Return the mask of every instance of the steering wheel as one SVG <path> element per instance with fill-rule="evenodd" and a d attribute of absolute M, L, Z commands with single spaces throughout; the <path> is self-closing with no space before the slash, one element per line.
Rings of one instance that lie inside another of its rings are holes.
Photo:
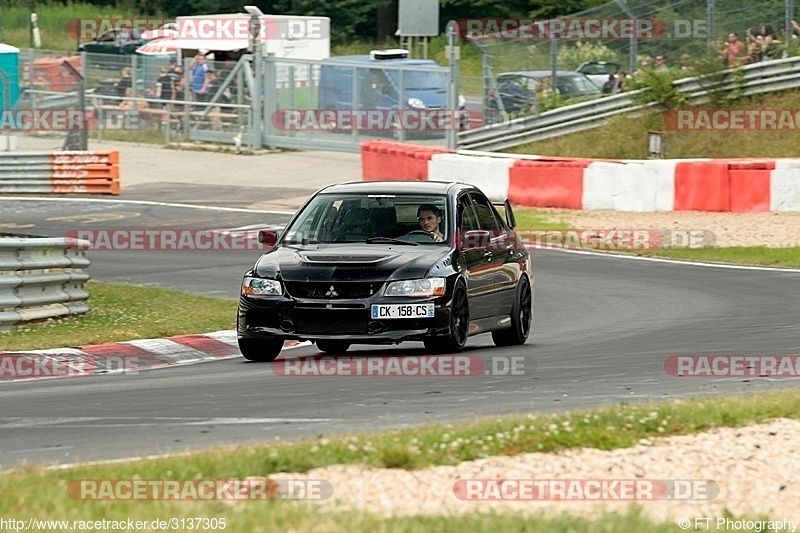
<path fill-rule="evenodd" d="M 428 238 L 432 241 L 434 241 L 434 237 L 428 232 L 420 229 L 421 230 L 412 230 L 403 236 L 423 235 Z"/>

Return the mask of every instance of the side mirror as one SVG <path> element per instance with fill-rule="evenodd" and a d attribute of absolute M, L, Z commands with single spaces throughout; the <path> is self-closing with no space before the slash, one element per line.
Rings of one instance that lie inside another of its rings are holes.
<path fill-rule="evenodd" d="M 266 245 L 271 247 L 275 245 L 278 239 L 278 233 L 272 230 L 260 230 L 258 233 L 258 239 L 259 243 Z"/>
<path fill-rule="evenodd" d="M 507 225 L 513 230 L 516 226 L 516 221 L 515 216 L 510 202 L 507 198 L 504 203 L 504 208 L 506 220 Z"/>
<path fill-rule="evenodd" d="M 471 230 L 463 233 L 459 248 L 463 251 L 467 251 L 479 249 L 484 249 L 489 247 L 491 240 L 491 233 L 487 230 Z"/>

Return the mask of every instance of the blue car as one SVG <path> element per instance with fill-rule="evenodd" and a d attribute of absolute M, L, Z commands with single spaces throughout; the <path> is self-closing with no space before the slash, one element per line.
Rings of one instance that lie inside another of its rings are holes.
<path fill-rule="evenodd" d="M 406 50 L 390 50 L 386 51 L 374 51 L 369 55 L 343 56 L 323 60 L 320 73 L 319 92 L 319 110 L 430 110 L 447 109 L 447 94 L 448 78 L 445 72 L 430 70 L 434 68 L 442 68 L 435 61 L 427 59 L 410 59 Z M 459 94 L 458 110 L 466 110 L 466 100 Z"/>

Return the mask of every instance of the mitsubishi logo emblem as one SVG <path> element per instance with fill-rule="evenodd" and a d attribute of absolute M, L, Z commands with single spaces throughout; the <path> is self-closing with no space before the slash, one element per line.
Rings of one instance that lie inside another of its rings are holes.
<path fill-rule="evenodd" d="M 338 294 L 335 289 L 333 285 L 331 285 L 329 289 L 325 294 L 326 297 L 333 297 L 338 296 Z"/>

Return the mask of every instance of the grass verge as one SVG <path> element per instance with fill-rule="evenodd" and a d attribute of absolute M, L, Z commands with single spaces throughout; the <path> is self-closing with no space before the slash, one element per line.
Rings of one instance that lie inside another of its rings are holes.
<path fill-rule="evenodd" d="M 70 482 L 80 480 L 173 479 L 243 479 L 249 476 L 266 476 L 279 472 L 303 472 L 316 467 L 337 464 L 363 464 L 376 467 L 417 469 L 433 465 L 452 465 L 484 457 L 535 452 L 549 452 L 581 447 L 608 449 L 630 447 L 649 437 L 690 434 L 716 427 L 735 427 L 782 418 L 800 417 L 800 391 L 788 390 L 734 397 L 683 400 L 666 403 L 623 404 L 609 408 L 539 416 L 517 416 L 455 424 L 425 426 L 418 429 L 317 439 L 299 442 L 250 445 L 206 451 L 183 456 L 108 465 L 87 465 L 65 470 L 46 470 L 40 467 L 25 467 L 0 475 L 0 516 L 22 515 L 55 520 L 86 520 L 115 519 L 152 520 L 158 517 L 226 517 L 231 531 L 267 531 L 320 523 L 322 530 L 343 530 L 355 523 L 385 531 L 421 531 L 432 525 L 444 531 L 454 530 L 450 522 L 486 530 L 499 523 L 514 531 L 539 530 L 527 527 L 539 524 L 555 531 L 598 531 L 651 530 L 638 514 L 603 518 L 601 522 L 588 522 L 572 517 L 524 521 L 518 516 L 469 515 L 455 519 L 413 517 L 386 521 L 358 513 L 321 514 L 313 502 L 306 506 L 282 501 L 229 504 L 218 501 L 75 501 L 66 492 Z"/>
<path fill-rule="evenodd" d="M 666 158 L 762 158 L 797 157 L 796 134 L 792 131 L 758 130 L 675 130 L 668 128 L 661 112 L 645 115 L 615 117 L 602 127 L 527 144 L 506 150 L 511 153 L 618 159 L 645 159 L 647 155 L 647 133 L 651 131 L 665 132 Z M 794 111 L 800 104 L 800 91 L 786 91 L 742 98 L 726 108 L 741 110 L 768 109 Z"/>
<path fill-rule="evenodd" d="M 89 303 L 91 310 L 83 316 L 72 317 L 7 333 L 0 333 L 0 350 L 21 350 L 54 348 L 102 343 L 231 329 L 235 326 L 236 300 L 200 296 L 166 289 L 119 284 L 92 282 L 85 284 L 90 296 Z"/>

